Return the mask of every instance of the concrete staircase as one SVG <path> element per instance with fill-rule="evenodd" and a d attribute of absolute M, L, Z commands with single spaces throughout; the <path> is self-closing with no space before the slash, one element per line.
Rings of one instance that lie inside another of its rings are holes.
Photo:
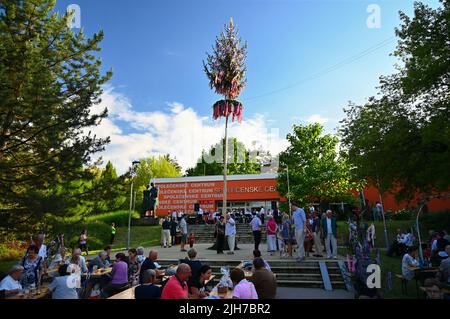
<path fill-rule="evenodd" d="M 188 225 L 188 232 L 194 232 L 196 239 L 196 243 L 215 243 L 214 234 L 215 225 L 207 225 L 203 224 L 195 225 Z M 237 244 L 242 243 L 240 244 L 249 243 L 253 243 L 253 235 L 250 224 L 241 224 L 237 223 L 236 226 L 237 233 L 236 236 L 236 240 Z M 262 227 L 262 243 L 266 242 L 266 238 L 265 227 Z"/>
<path fill-rule="evenodd" d="M 272 271 L 276 274 L 278 286 L 283 287 L 314 288 L 325 288 L 324 282 L 319 265 L 319 260 L 307 260 L 300 263 L 289 260 L 280 260 L 276 261 L 268 261 Z M 333 289 L 346 289 L 345 283 L 338 264 L 337 260 L 326 260 L 325 262 L 328 272 L 332 288 Z M 213 270 L 213 274 L 216 275 L 215 282 L 217 283 L 221 276 L 220 267 L 227 266 L 231 269 L 239 265 L 242 261 L 232 260 L 223 261 L 215 260 L 201 260 L 201 262 L 211 266 Z M 171 260 L 168 259 L 164 260 L 157 260 L 163 268 L 174 264 L 178 264 L 178 260 Z"/>

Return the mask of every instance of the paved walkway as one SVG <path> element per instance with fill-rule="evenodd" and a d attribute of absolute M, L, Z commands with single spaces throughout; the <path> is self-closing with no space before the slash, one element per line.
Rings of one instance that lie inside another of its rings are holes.
<path fill-rule="evenodd" d="M 323 289 L 317 288 L 306 288 L 284 287 L 277 287 L 277 294 L 276 299 L 354 299 L 353 293 L 345 290 L 340 289 L 331 291 L 327 291 Z"/>
<path fill-rule="evenodd" d="M 318 288 L 277 287 L 277 299 L 354 299 L 353 293 L 341 289 L 330 291 Z M 232 260 L 236 261 L 249 260 L 253 258 L 252 253 L 254 248 L 254 244 L 240 244 L 239 246 L 240 250 L 235 251 L 234 255 L 223 254 L 217 254 L 215 250 L 207 250 L 213 244 L 195 244 L 194 247 L 197 251 L 198 255 L 197 259 L 202 260 Z M 181 252 L 179 245 L 169 248 L 164 248 L 160 246 L 146 247 L 144 255 L 147 256 L 151 249 L 156 249 L 158 252 L 158 259 L 179 259 L 187 256 L 187 252 Z M 295 260 L 295 258 L 287 259 L 280 259 L 279 254 L 270 255 L 267 251 L 267 245 L 260 245 L 262 257 L 270 262 L 272 260 Z M 326 258 L 322 258 L 310 257 L 305 260 L 326 260 Z M 188 251 L 190 246 L 185 246 Z"/>
<path fill-rule="evenodd" d="M 212 246 L 212 244 L 195 244 L 194 247 L 197 251 L 197 259 L 202 260 L 248 260 L 253 259 L 252 253 L 254 248 L 254 244 L 239 244 L 239 250 L 236 250 L 234 255 L 228 255 L 226 250 L 224 254 L 217 254 L 215 250 L 209 250 L 208 248 Z M 146 247 L 144 255 L 147 257 L 150 250 L 155 248 L 158 252 L 158 259 L 178 259 L 186 257 L 188 253 L 180 251 L 180 246 L 178 245 L 170 248 L 164 248 L 160 246 Z M 263 258 L 269 261 L 272 260 L 295 260 L 295 258 L 283 259 L 280 258 L 279 252 L 271 255 L 267 252 L 267 245 L 264 244 L 259 247 Z M 305 260 L 326 260 L 326 258 L 309 257 Z M 185 250 L 189 250 L 189 246 L 187 245 Z M 296 256 L 294 251 L 293 255 Z"/>

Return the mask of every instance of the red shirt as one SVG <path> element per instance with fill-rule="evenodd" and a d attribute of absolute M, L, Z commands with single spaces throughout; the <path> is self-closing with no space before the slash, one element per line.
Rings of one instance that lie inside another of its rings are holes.
<path fill-rule="evenodd" d="M 162 292 L 161 299 L 180 299 L 187 298 L 188 296 L 188 285 L 184 282 L 182 287 L 182 284 L 179 279 L 175 276 L 172 276 L 168 281 L 165 286 Z"/>

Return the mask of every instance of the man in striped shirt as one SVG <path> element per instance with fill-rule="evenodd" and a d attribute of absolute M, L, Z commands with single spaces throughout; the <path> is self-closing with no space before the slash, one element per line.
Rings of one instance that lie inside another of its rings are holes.
<path fill-rule="evenodd" d="M 258 299 L 258 296 L 255 287 L 253 283 L 246 280 L 243 270 L 238 268 L 231 270 L 230 277 L 233 283 L 234 287 L 232 295 L 233 295 L 233 299 Z"/>

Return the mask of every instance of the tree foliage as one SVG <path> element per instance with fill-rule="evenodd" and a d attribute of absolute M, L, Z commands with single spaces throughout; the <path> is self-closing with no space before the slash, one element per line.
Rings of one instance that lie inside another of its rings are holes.
<path fill-rule="evenodd" d="M 343 146 L 348 150 L 350 162 L 354 165 L 356 174 L 362 178 L 367 178 L 383 192 L 390 190 L 395 191 L 398 199 L 412 200 L 417 193 L 425 194 L 447 192 L 450 185 L 450 172 L 449 168 L 450 158 L 450 89 L 450 2 L 441 0 L 441 7 L 434 9 L 418 1 L 414 6 L 414 14 L 412 18 L 401 12 L 400 16 L 402 23 L 396 30 L 398 44 L 394 55 L 400 59 L 402 64 L 397 66 L 398 72 L 392 75 L 381 77 L 379 95 L 370 98 L 368 103 L 361 105 L 350 104 L 340 130 Z"/>
<path fill-rule="evenodd" d="M 164 156 L 155 157 L 151 157 L 145 158 L 140 160 L 140 164 L 136 167 L 135 172 L 135 176 L 133 180 L 134 188 L 136 195 L 136 210 L 140 210 L 143 198 L 143 192 L 150 181 L 156 178 L 166 178 L 181 177 L 181 167 L 177 164 L 176 160 L 171 158 L 168 154 Z M 129 186 L 130 180 L 128 171 L 127 176 L 127 181 Z M 129 198 L 128 200 L 128 206 L 129 204 Z"/>
<path fill-rule="evenodd" d="M 338 154 L 337 149 L 339 140 L 336 136 L 323 133 L 323 127 L 319 124 L 312 124 L 307 126 L 299 125 L 294 125 L 292 134 L 288 134 L 287 139 L 290 144 L 288 148 L 280 154 L 280 167 L 277 186 L 278 192 L 283 196 L 288 196 L 287 173 L 286 167 L 288 168 L 290 185 L 290 196 L 291 200 L 295 200 L 304 205 L 315 202 L 354 202 L 353 196 L 349 191 L 354 190 L 361 189 L 363 185 L 363 181 L 356 181 L 351 174 L 351 168 L 344 153 Z"/>
<path fill-rule="evenodd" d="M 100 74 L 101 60 L 93 54 L 100 50 L 99 45 L 103 38 L 103 32 L 96 33 L 91 38 L 87 38 L 82 31 L 76 34 L 67 27 L 67 21 L 71 16 L 52 13 L 56 1 L 44 0 L 30 0 L 28 1 L 1 1 L 0 6 L 0 221 L 0 226 L 10 230 L 35 228 L 45 215 L 63 216 L 85 198 L 84 187 L 79 187 L 75 181 L 88 178 L 89 172 L 81 168 L 89 163 L 91 154 L 102 150 L 110 139 L 102 139 L 85 132 L 89 127 L 97 125 L 108 114 L 104 109 L 100 114 L 92 114 L 91 106 L 100 103 L 101 87 L 111 76 L 110 71 L 105 75 Z"/>
<path fill-rule="evenodd" d="M 236 138 L 231 138 L 227 140 L 229 145 L 227 171 L 229 175 L 252 174 L 259 174 L 261 171 L 261 160 L 264 156 L 271 155 L 261 149 L 257 150 L 248 150 L 243 143 L 238 141 Z M 186 176 L 202 176 L 221 175 L 223 172 L 223 155 L 225 151 L 224 138 L 220 142 L 215 144 L 207 151 L 203 150 L 202 155 L 198 160 L 196 166 L 187 170 L 186 172 Z"/>

